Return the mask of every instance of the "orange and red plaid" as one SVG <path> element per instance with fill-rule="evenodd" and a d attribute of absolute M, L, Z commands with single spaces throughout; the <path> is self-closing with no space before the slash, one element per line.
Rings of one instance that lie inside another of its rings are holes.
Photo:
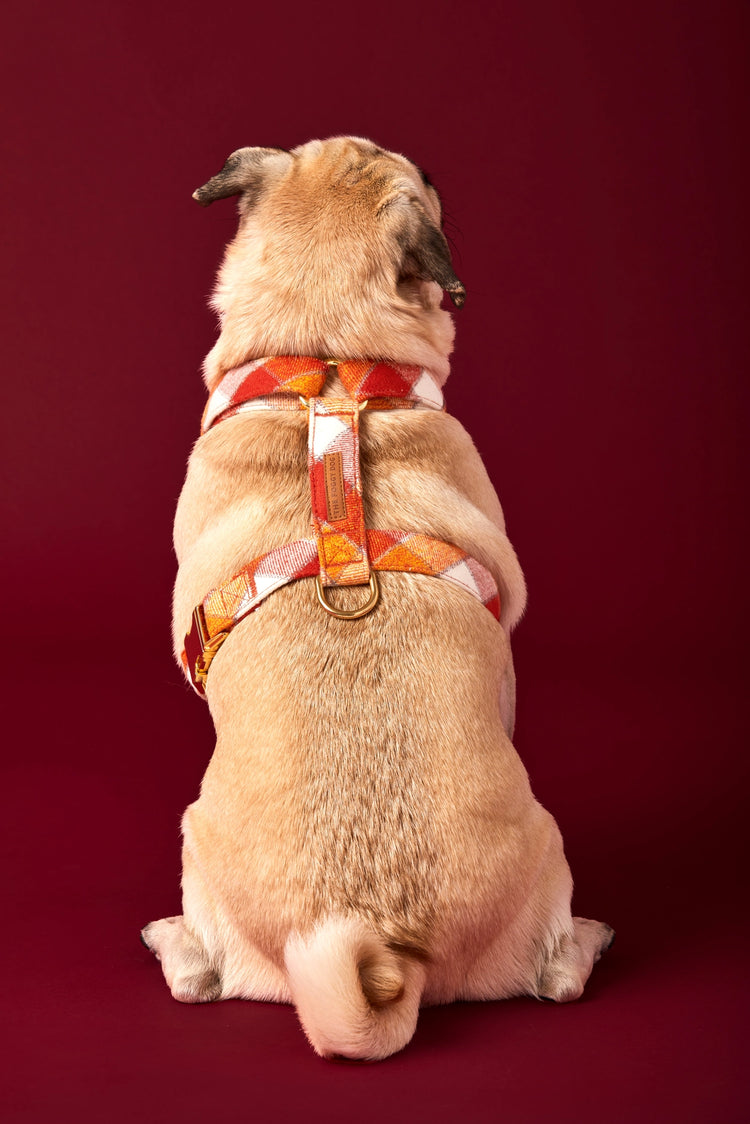
<path fill-rule="evenodd" d="M 311 357 L 283 356 L 255 360 L 228 372 L 210 395 L 204 412 L 201 429 L 203 434 L 215 423 L 245 411 L 268 408 L 294 410 L 303 408 L 298 396 L 308 399 L 320 395 L 330 367 L 325 361 Z M 432 375 L 425 369 L 415 365 L 399 365 L 378 361 L 357 359 L 337 363 L 339 377 L 353 399 L 359 402 L 368 401 L 368 409 L 406 408 L 417 406 L 444 410 L 444 401 L 441 389 Z"/>
<path fill-rule="evenodd" d="M 259 359 L 229 371 L 210 395 L 202 419 L 201 432 L 205 433 L 215 423 L 235 415 L 245 408 L 268 408 L 298 410 L 302 407 L 298 397 L 310 398 L 320 394 L 330 368 L 324 361 L 314 358 L 287 356 Z M 266 400 L 272 396 L 275 400 L 271 403 Z"/>
<path fill-rule="evenodd" d="M 359 405 L 351 399 L 317 397 L 310 400 L 308 467 L 311 493 L 312 524 L 319 550 L 321 580 L 324 586 L 368 584 L 370 574 L 365 529 L 359 450 Z M 340 509 L 329 510 L 325 473 L 325 458 L 338 458 L 342 492 Z"/>
<path fill-rule="evenodd" d="M 444 401 L 441 389 L 432 375 L 425 369 L 415 365 L 402 365 L 364 359 L 342 361 L 337 366 L 339 378 L 352 398 L 359 402 L 367 400 L 373 403 L 373 408 L 391 408 L 409 403 L 413 405 L 421 405 L 440 410 L 444 410 Z"/>

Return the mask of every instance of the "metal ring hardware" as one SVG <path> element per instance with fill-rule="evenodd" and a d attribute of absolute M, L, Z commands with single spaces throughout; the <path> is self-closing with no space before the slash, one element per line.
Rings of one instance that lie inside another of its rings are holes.
<path fill-rule="evenodd" d="M 327 587 L 323 586 L 320 576 L 316 576 L 316 589 L 317 599 L 326 612 L 335 617 L 347 620 L 358 619 L 366 615 L 376 607 L 380 594 L 378 579 L 375 572 L 371 570 L 369 580 L 370 597 L 367 602 L 359 608 L 352 610 L 342 610 L 336 608 L 328 602 L 325 591 Z"/>

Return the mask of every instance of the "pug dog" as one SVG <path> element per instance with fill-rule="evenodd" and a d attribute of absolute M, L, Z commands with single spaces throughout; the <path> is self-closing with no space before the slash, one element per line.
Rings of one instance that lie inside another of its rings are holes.
<path fill-rule="evenodd" d="M 525 609 L 525 585 L 496 494 L 469 435 L 454 417 L 419 400 L 407 408 L 357 409 L 361 494 L 368 535 L 386 527 L 446 544 L 487 576 L 500 598 L 497 614 L 457 583 L 405 568 L 380 571 L 377 603 L 362 616 L 363 584 L 330 583 L 322 605 L 313 575 L 285 581 L 224 635 L 201 682 L 216 729 L 216 744 L 196 800 L 183 815 L 183 914 L 146 925 L 141 938 L 158 959 L 173 997 L 185 1003 L 237 998 L 293 1003 L 313 1050 L 327 1058 L 382 1059 L 403 1048 L 414 1035 L 420 1006 L 525 995 L 564 1003 L 580 996 L 594 964 L 614 938 L 607 924 L 571 916 L 572 881 L 556 821 L 534 798 L 527 774 L 512 744 L 516 690 L 509 635 Z M 445 291 L 460 308 L 466 292 L 453 270 L 436 189 L 411 161 L 359 137 L 336 137 L 292 149 L 242 147 L 193 197 L 202 205 L 238 196 L 239 228 L 224 257 L 212 301 L 220 322 L 219 338 L 203 364 L 208 393 L 216 393 L 234 371 L 256 370 L 270 357 L 308 357 L 328 368 L 317 402 L 350 396 L 342 375 L 347 362 L 423 373 L 438 395 L 448 376 L 455 326 L 441 302 Z M 185 641 L 210 590 L 225 590 L 249 561 L 311 536 L 309 405 L 286 394 L 287 409 L 271 409 L 268 396 L 208 427 L 194 446 L 177 510 L 174 537 L 179 566 L 174 595 L 174 651 L 185 666 Z"/>

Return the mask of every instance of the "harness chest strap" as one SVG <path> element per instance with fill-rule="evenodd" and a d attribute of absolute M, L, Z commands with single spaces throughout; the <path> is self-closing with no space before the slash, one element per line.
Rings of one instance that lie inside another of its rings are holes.
<path fill-rule="evenodd" d="M 331 614 L 348 618 L 364 616 L 377 604 L 378 588 L 374 571 L 400 571 L 442 577 L 477 597 L 499 620 L 500 606 L 496 583 L 485 567 L 456 546 L 419 533 L 365 529 L 359 461 L 359 414 L 362 409 L 426 407 L 443 410 L 442 392 L 429 373 L 420 368 L 358 360 L 336 363 L 300 357 L 279 357 L 253 362 L 228 373 L 210 397 L 203 418 L 202 433 L 218 421 L 252 409 L 310 410 L 308 461 L 314 538 L 296 540 L 257 557 L 224 584 L 211 591 L 195 609 L 181 659 L 197 693 L 204 697 L 206 678 L 211 661 L 231 629 L 262 603 L 271 593 L 294 580 L 315 576 L 320 603 Z M 371 598 L 359 609 L 347 612 L 334 609 L 326 599 L 325 587 L 370 583 Z M 329 369 L 334 364 L 351 398 L 318 398 Z"/>
<path fill-rule="evenodd" d="M 320 572 L 318 543 L 313 538 L 297 540 L 268 552 L 251 562 L 227 582 L 211 591 L 194 610 L 190 630 L 185 639 L 183 662 L 197 692 L 203 696 L 206 677 L 211 660 L 231 629 L 252 612 L 272 593 L 295 580 L 318 576 Z M 496 583 L 487 569 L 458 547 L 422 534 L 385 530 L 367 530 L 366 535 L 370 566 L 375 571 L 396 571 L 433 576 L 448 581 L 476 597 L 499 619 L 500 603 Z"/>

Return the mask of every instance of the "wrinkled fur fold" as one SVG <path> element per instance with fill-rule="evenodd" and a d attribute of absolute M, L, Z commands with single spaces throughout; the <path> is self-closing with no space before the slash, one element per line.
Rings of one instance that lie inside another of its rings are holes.
<path fill-rule="evenodd" d="M 525 607 L 525 586 L 496 495 L 468 434 L 450 415 L 420 410 L 363 413 L 361 420 L 362 472 L 367 526 L 419 531 L 459 545 L 485 565 L 497 580 L 502 602 L 501 624 L 474 598 L 442 581 L 403 573 L 383 573 L 377 611 L 358 621 L 335 620 L 318 608 L 311 582 L 299 581 L 278 591 L 231 633 L 213 662 L 206 692 L 218 739 L 197 799 L 183 816 L 183 916 L 151 923 L 143 932 L 176 998 L 192 1002 L 238 997 L 294 1002 L 311 1045 L 322 1055 L 381 1059 L 409 1043 L 422 1004 L 526 994 L 563 1001 L 577 997 L 612 933 L 606 925 L 570 916 L 572 883 L 556 821 L 535 800 L 513 745 L 515 682 L 509 636 Z M 439 307 L 444 287 L 460 306 L 464 292 L 443 242 L 438 195 L 410 162 L 358 138 L 335 138 L 293 150 L 242 149 L 195 195 L 204 205 L 237 194 L 240 206 L 239 234 L 227 249 L 213 300 L 222 330 L 203 367 L 209 389 L 233 366 L 275 354 L 381 358 L 425 366 L 444 383 L 453 339 L 452 317 Z M 259 412 L 239 415 L 204 434 L 193 450 L 174 528 L 179 567 L 174 596 L 174 642 L 178 658 L 194 605 L 253 557 L 310 532 L 306 415 Z M 358 589 L 335 592 L 340 607 L 351 607 L 362 598 Z M 343 392 L 334 375 L 324 393 Z"/>

